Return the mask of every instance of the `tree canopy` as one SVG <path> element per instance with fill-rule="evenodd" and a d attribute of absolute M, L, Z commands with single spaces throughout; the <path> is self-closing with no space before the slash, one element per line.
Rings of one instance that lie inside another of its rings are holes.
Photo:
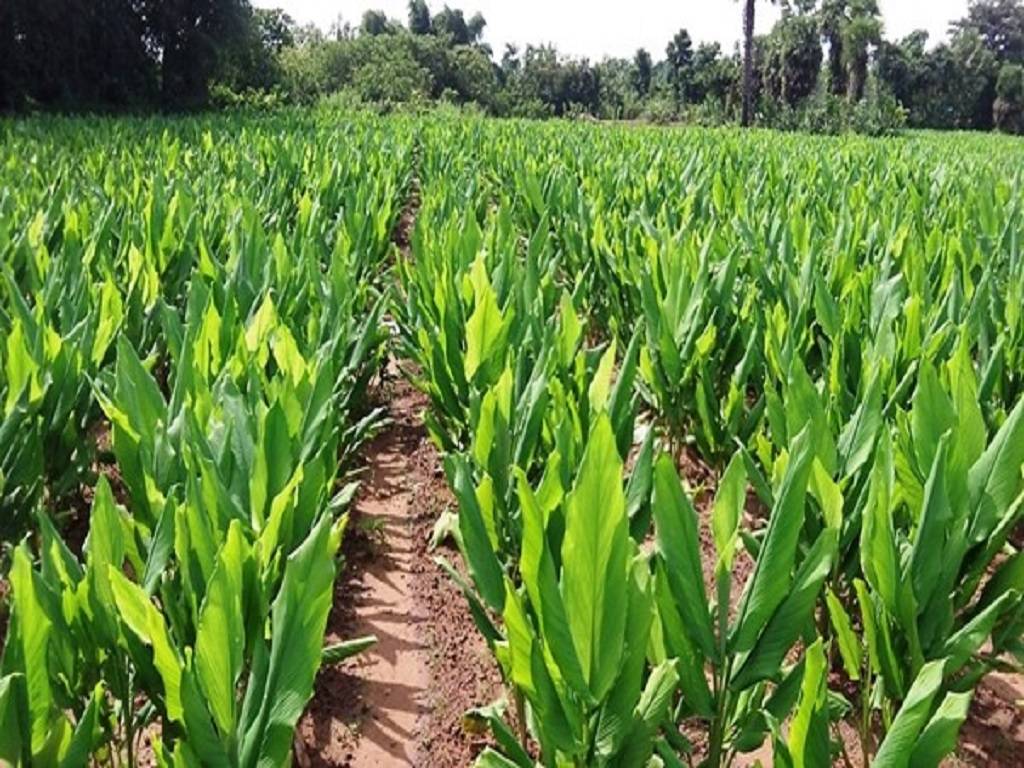
<path fill-rule="evenodd" d="M 306 103 L 343 91 L 362 101 L 388 107 L 411 102 L 444 101 L 475 106 L 495 115 L 542 117 L 588 113 L 598 117 L 725 121 L 738 119 L 748 92 L 750 119 L 761 124 L 813 128 L 879 121 L 934 128 L 1021 130 L 1021 72 L 1024 65 L 1024 0 L 971 0 L 966 16 L 953 24 L 946 40 L 932 41 L 921 31 L 895 41 L 886 38 L 877 0 L 778 0 L 782 16 L 767 35 L 754 36 L 749 17 L 757 2 L 740 2 L 736 22 L 751 38 L 731 53 L 712 43 L 696 43 L 686 29 L 667 30 L 663 57 L 641 48 L 630 58 L 588 59 L 562 55 L 553 45 L 507 46 L 497 57 L 485 40 L 487 21 L 482 15 L 447 4 L 432 8 L 426 0 L 409 0 L 405 20 L 371 9 L 357 20 L 339 18 L 326 32 L 311 25 L 300 26 L 282 10 L 253 9 L 248 0 L 7 0 L 0 4 L 0 109 L 114 110 L 121 109 L 195 109 L 222 103 L 245 103 L 249 94 L 270 96 L 275 101 Z"/>

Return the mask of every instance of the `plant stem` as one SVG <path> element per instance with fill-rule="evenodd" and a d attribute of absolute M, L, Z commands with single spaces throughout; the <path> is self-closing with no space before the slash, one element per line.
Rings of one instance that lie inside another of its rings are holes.
<path fill-rule="evenodd" d="M 528 751 L 526 723 L 524 702 L 522 693 L 518 688 L 514 688 L 513 695 L 516 709 L 518 734 L 523 751 Z"/>
<path fill-rule="evenodd" d="M 127 743 L 128 765 L 135 766 L 134 751 L 134 675 L 129 671 L 128 680 L 128 698 L 124 709 L 125 717 L 125 731 Z"/>

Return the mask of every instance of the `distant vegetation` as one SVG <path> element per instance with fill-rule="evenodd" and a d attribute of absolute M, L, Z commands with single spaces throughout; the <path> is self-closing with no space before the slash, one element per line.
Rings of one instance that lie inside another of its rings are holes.
<path fill-rule="evenodd" d="M 357 26 L 339 19 L 328 31 L 298 24 L 281 10 L 253 9 L 247 0 L 74 0 L 70 13 L 67 0 L 9 0 L 0 6 L 0 109 L 112 110 L 191 109 L 213 106 L 305 104 L 327 99 L 371 104 L 383 110 L 442 102 L 470 106 L 498 116 L 536 117 L 590 115 L 597 118 L 710 123 L 738 122 L 819 132 L 887 132 L 902 127 L 1024 131 L 1024 0 L 972 0 L 966 17 L 952 24 L 948 38 L 934 46 L 922 30 L 897 41 L 886 39 L 877 0 L 780 0 L 783 15 L 767 36 L 753 36 L 756 0 L 742 0 L 736 16 L 744 34 L 736 52 L 723 51 L 718 44 L 695 42 L 686 30 L 668 31 L 663 57 L 640 48 L 631 59 L 605 58 L 598 62 L 564 55 L 548 44 L 496 51 L 483 42 L 486 19 L 446 6 L 435 12 L 422 0 L 410 0 L 407 20 L 389 18 L 381 11 L 367 11 Z"/>

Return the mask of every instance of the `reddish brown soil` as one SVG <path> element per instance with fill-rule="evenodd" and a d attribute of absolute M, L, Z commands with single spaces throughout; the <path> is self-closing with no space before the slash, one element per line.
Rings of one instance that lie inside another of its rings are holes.
<path fill-rule="evenodd" d="M 947 762 L 951 766 L 1019 766 L 1024 764 L 1024 676 L 999 673 L 992 673 L 984 680 L 975 693 L 969 718 L 963 727 L 960 736 L 960 747 L 956 758 Z"/>
<path fill-rule="evenodd" d="M 993 673 L 986 678 L 977 689 L 968 719 L 961 730 L 960 745 L 956 755 L 942 763 L 949 768 L 1009 768 L 1024 765 L 1024 675 Z M 713 596 L 716 553 L 711 532 L 710 514 L 719 479 L 717 473 L 688 448 L 680 455 L 679 468 L 693 496 L 698 515 L 703 574 L 707 593 Z M 734 614 L 746 583 L 754 569 L 754 561 L 742 546 L 737 550 L 730 594 L 730 614 Z M 849 722 L 838 723 L 839 733 L 852 765 L 862 765 L 862 750 L 856 730 Z M 747 501 L 744 524 L 753 529 L 764 527 L 769 513 L 751 491 Z M 737 756 L 734 764 L 739 768 L 772 765 L 772 752 L 770 742 L 753 753 Z M 687 723 L 682 730 L 693 744 L 699 759 L 707 746 L 706 732 L 696 723 Z"/>
<path fill-rule="evenodd" d="M 346 571 L 338 581 L 327 641 L 375 634 L 380 642 L 356 659 L 321 669 L 314 698 L 300 725 L 298 763 L 313 766 L 420 766 L 460 768 L 470 765 L 483 743 L 461 726 L 465 710 L 489 703 L 501 695 L 500 679 L 485 643 L 476 631 L 463 598 L 434 562 L 428 546 L 435 520 L 452 501 L 441 474 L 439 456 L 427 438 L 420 415 L 427 401 L 402 380 L 387 397 L 391 424 L 369 445 L 365 453 L 368 471 L 345 541 Z M 461 568 L 457 553 L 447 550 L 442 554 Z"/>

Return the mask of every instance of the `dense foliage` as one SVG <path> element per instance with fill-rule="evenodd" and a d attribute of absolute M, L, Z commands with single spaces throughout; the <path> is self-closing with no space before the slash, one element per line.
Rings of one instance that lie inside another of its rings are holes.
<path fill-rule="evenodd" d="M 11 591 L 3 606 L 5 633 L 0 668 L 0 764 L 18 766 L 135 765 L 142 734 L 155 735 L 154 754 L 160 766 L 284 765 L 322 657 L 338 659 L 353 647 L 322 648 L 346 506 L 354 491 L 352 455 L 380 421 L 380 412 L 369 410 L 365 393 L 385 351 L 383 263 L 410 174 L 411 134 L 400 125 L 349 123 L 342 128 L 323 116 L 290 114 L 267 120 L 35 120 L 0 124 L 0 403 L 0 562 Z"/>
<path fill-rule="evenodd" d="M 1019 533 L 1024 497 L 1024 403 L 1019 145 L 1006 138 L 932 136 L 896 141 L 518 123 L 430 123 L 423 127 L 420 177 L 424 196 L 396 306 L 415 380 L 432 401 L 426 423 L 442 451 L 459 512 L 438 522 L 460 544 L 472 580 L 457 579 L 508 686 L 508 700 L 474 714 L 491 726 L 498 747 L 481 755 L 480 766 L 726 766 L 745 753 L 772 754 L 774 765 L 851 765 L 852 742 L 873 766 L 935 766 L 954 749 L 977 683 L 992 669 L 1019 669 L 1024 657 L 1024 568 Z"/>
<path fill-rule="evenodd" d="M 468 565 L 468 578 L 442 560 L 464 595 L 507 686 L 508 698 L 468 716 L 494 733 L 480 766 L 727 766 L 739 755 L 767 749 L 778 766 L 849 764 L 850 737 L 875 766 L 935 766 L 955 748 L 977 684 L 992 670 L 1020 670 L 1024 657 L 1024 339 L 1021 192 L 1024 147 L 1013 137 L 921 134 L 899 140 L 461 118 L 352 116 L 308 109 L 176 119 L 32 118 L 0 122 L 0 566 L 9 589 L 0 606 L 6 625 L 0 665 L 0 763 L 15 765 L 133 765 L 144 734 L 164 767 L 284 765 L 319 666 L 365 644 L 322 647 L 357 449 L 381 422 L 365 395 L 389 353 L 430 400 L 424 417 L 458 506 L 438 520 L 437 537 L 451 535 Z M 407 255 L 392 245 L 395 222 L 414 188 L 420 201 Z M 1021 75 L 1010 71 L 998 93 L 1014 99 Z"/>
<path fill-rule="evenodd" d="M 329 31 L 298 25 L 281 10 L 252 9 L 248 0 L 103 0 L 68 3 L 63 0 L 9 0 L 0 7 L 0 110 L 35 108 L 78 110 L 269 106 L 285 102 L 310 104 L 325 98 L 368 103 L 382 109 L 437 102 L 470 105 L 498 116 L 541 117 L 585 114 L 608 119 L 684 120 L 717 124 L 735 121 L 818 132 L 890 133 L 906 124 L 915 127 L 1021 131 L 1022 101 L 1015 67 L 1024 66 L 1024 0 L 971 0 L 968 14 L 952 26 L 949 39 L 932 46 L 923 31 L 896 41 L 886 39 L 877 0 L 780 0 L 782 17 L 766 36 L 752 34 L 758 0 L 743 0 L 736 16 L 743 42 L 735 52 L 722 51 L 717 44 L 695 44 L 686 30 L 667 31 L 663 59 L 641 48 L 631 59 L 607 58 L 597 61 L 565 56 L 548 44 L 494 51 L 484 42 L 486 19 L 446 5 L 433 13 L 424 0 L 410 0 L 407 21 L 370 10 L 355 24 L 338 20 Z"/>

